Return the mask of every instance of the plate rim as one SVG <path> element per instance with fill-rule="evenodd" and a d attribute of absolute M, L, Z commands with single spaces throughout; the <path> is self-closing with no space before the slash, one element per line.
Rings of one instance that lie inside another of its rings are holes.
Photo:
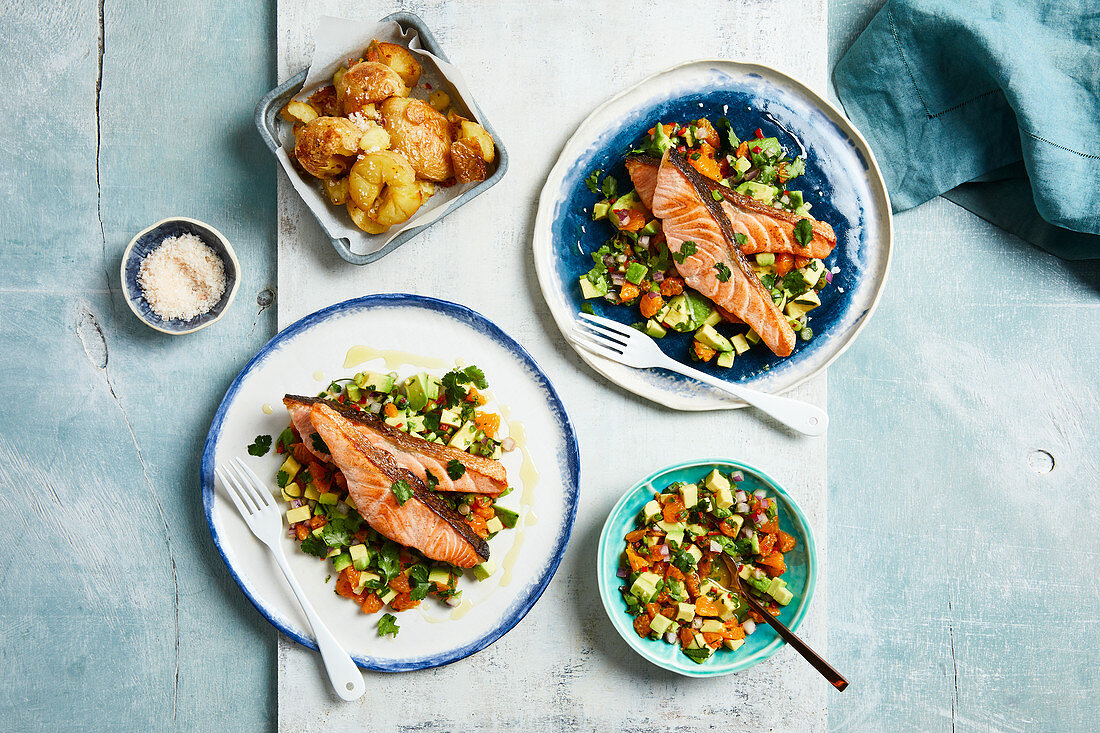
<path fill-rule="evenodd" d="M 612 595 L 603 569 L 606 558 L 604 550 L 611 520 L 639 491 L 648 486 L 653 489 L 652 481 L 663 474 L 687 468 L 725 466 L 752 473 L 769 485 L 786 504 L 795 523 L 800 524 L 805 534 L 807 553 L 807 570 L 806 587 L 801 603 L 788 626 L 793 632 L 798 629 L 807 614 L 816 590 L 819 560 L 812 526 L 801 507 L 789 492 L 771 476 L 755 466 L 731 458 L 707 458 L 688 460 L 668 465 L 651 473 L 636 483 L 622 495 L 609 512 L 602 528 L 597 547 L 596 567 L 598 588 L 601 602 L 611 624 L 630 649 L 651 664 L 686 677 L 697 678 L 718 677 L 745 671 L 772 657 L 787 643 L 778 635 L 764 647 L 750 656 L 737 660 L 733 667 L 720 669 L 708 668 L 704 665 L 698 665 L 698 669 L 686 667 L 680 668 L 652 656 L 645 646 L 636 646 L 641 639 L 635 635 L 631 636 L 615 622 L 613 616 L 623 610 L 613 610 L 609 605 L 609 599 Z"/>
<path fill-rule="evenodd" d="M 477 639 L 457 649 L 439 654 L 419 657 L 410 661 L 399 660 L 383 662 L 351 653 L 352 658 L 360 668 L 382 672 L 401 672 L 443 666 L 465 658 L 489 646 L 517 625 L 539 600 L 557 571 L 571 536 L 579 500 L 580 476 L 580 454 L 575 429 L 558 393 L 547 375 L 525 348 L 487 317 L 467 306 L 434 297 L 404 293 L 381 293 L 367 295 L 342 301 L 305 315 L 277 333 L 254 354 L 233 380 L 218 406 L 203 445 L 199 476 L 204 515 L 216 549 L 231 577 L 248 600 L 267 621 L 285 636 L 310 649 L 318 650 L 314 638 L 299 632 L 273 614 L 246 586 L 237 570 L 227 556 L 213 518 L 214 495 L 213 466 L 215 447 L 229 409 L 242 383 L 265 358 L 285 341 L 340 313 L 380 305 L 411 305 L 453 317 L 460 314 L 483 326 L 488 337 L 516 353 L 532 370 L 535 378 L 547 392 L 551 410 L 557 419 L 564 438 L 567 455 L 565 497 L 569 508 L 550 560 L 537 580 L 515 610 L 502 616 L 499 623 Z"/>
<path fill-rule="evenodd" d="M 894 230 L 891 200 L 874 153 L 864 136 L 844 113 L 803 82 L 770 65 L 736 59 L 702 58 L 676 64 L 652 74 L 601 103 L 588 114 L 565 142 L 540 192 L 532 241 L 532 247 L 536 273 L 542 295 L 562 335 L 576 354 L 595 371 L 613 384 L 660 405 L 683 411 L 700 411 L 738 409 L 748 405 L 743 400 L 731 396 L 706 398 L 694 397 L 679 398 L 657 391 L 643 383 L 636 386 L 619 380 L 609 374 L 605 365 L 618 363 L 594 355 L 572 343 L 568 336 L 568 325 L 560 318 L 547 283 L 550 276 L 551 264 L 542 260 L 553 248 L 540 247 L 553 220 L 552 182 L 561 178 L 572 162 L 564 159 L 565 151 L 578 140 L 583 129 L 606 109 L 660 77 L 690 66 L 719 64 L 737 66 L 741 72 L 763 71 L 777 76 L 805 95 L 816 105 L 838 116 L 852 135 L 862 146 L 859 152 L 868 156 L 868 174 L 883 196 L 886 227 L 883 274 L 871 302 L 852 331 L 835 352 L 819 366 L 772 393 L 784 394 L 823 372 L 848 349 L 874 315 L 888 280 L 893 251 Z"/>

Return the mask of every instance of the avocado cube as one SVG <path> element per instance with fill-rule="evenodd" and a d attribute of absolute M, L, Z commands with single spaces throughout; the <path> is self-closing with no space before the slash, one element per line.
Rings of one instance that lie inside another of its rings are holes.
<path fill-rule="evenodd" d="M 405 431 L 411 433 L 421 433 L 426 429 L 424 415 L 416 414 L 410 414 L 406 423 Z"/>
<path fill-rule="evenodd" d="M 494 517 L 486 522 L 486 528 L 490 534 L 494 534 L 503 530 L 504 526 L 500 519 L 494 516 Z"/>
<path fill-rule="evenodd" d="M 697 505 L 699 501 L 698 492 L 698 488 L 696 484 L 682 484 L 679 488 L 679 492 L 681 496 L 684 506 L 689 509 Z"/>
<path fill-rule="evenodd" d="M 748 171 L 751 166 L 751 161 L 745 156 L 738 156 L 734 162 L 733 167 L 739 176 L 740 175 Z"/>
<path fill-rule="evenodd" d="M 739 648 L 745 644 L 745 639 L 727 639 L 723 641 L 724 647 L 728 650 L 735 650 Z"/>
<path fill-rule="evenodd" d="M 705 619 L 702 623 L 699 631 L 703 633 L 720 633 L 725 630 L 725 626 L 722 621 L 715 619 Z"/>
<path fill-rule="evenodd" d="M 727 478 L 715 469 L 713 469 L 705 480 L 705 484 L 708 489 L 715 493 L 723 489 L 730 490 L 730 484 Z"/>
<path fill-rule="evenodd" d="M 335 572 L 340 572 L 352 565 L 352 560 L 349 554 L 345 552 L 342 552 L 333 558 L 333 568 Z"/>
<path fill-rule="evenodd" d="M 429 572 L 428 579 L 429 582 L 434 583 L 444 588 L 449 587 L 451 580 L 451 574 L 446 568 L 435 568 Z"/>
<path fill-rule="evenodd" d="M 490 559 L 473 567 L 472 570 L 474 575 L 479 581 L 483 581 L 489 578 L 496 570 L 495 562 Z"/>
<path fill-rule="evenodd" d="M 370 559 L 370 549 L 364 544 L 356 544 L 349 547 L 349 554 L 356 570 L 364 571 L 368 568 Z"/>
<path fill-rule="evenodd" d="M 704 326 L 715 326 L 722 321 L 722 317 L 717 310 L 712 310 L 703 321 Z"/>
<path fill-rule="evenodd" d="M 440 416 L 440 424 L 456 428 L 460 427 L 463 423 L 459 409 L 452 409 L 448 408 L 441 411 Z"/>
<path fill-rule="evenodd" d="M 354 380 L 357 386 L 361 389 L 373 392 L 379 392 L 388 393 L 392 392 L 394 385 L 394 378 L 388 375 L 384 375 L 372 372 L 364 372 L 355 375 Z"/>
<path fill-rule="evenodd" d="M 746 580 L 753 576 L 756 569 L 754 566 L 748 563 L 742 565 L 741 569 L 738 574 L 741 579 Z"/>
<path fill-rule="evenodd" d="M 611 202 L 607 201 L 599 201 L 593 207 L 593 221 L 597 220 L 606 219 L 611 208 Z"/>
<path fill-rule="evenodd" d="M 515 527 L 518 520 L 518 513 L 512 510 L 494 504 L 494 509 L 496 513 L 497 517 L 506 528 L 511 528 Z"/>
<path fill-rule="evenodd" d="M 701 632 L 694 630 L 692 639 L 687 646 L 688 649 L 707 649 L 706 644 Z"/>
<path fill-rule="evenodd" d="M 643 574 L 639 576 L 631 586 L 630 593 L 643 603 L 648 603 L 650 599 L 657 593 L 656 588 Z"/>
<path fill-rule="evenodd" d="M 477 428 L 472 420 L 462 425 L 451 438 L 448 444 L 452 447 L 465 451 L 473 444 Z"/>
<path fill-rule="evenodd" d="M 645 330 L 650 337 L 659 339 L 665 337 L 667 334 L 667 329 L 660 324 L 656 319 L 648 319 Z"/>
<path fill-rule="evenodd" d="M 316 501 L 319 497 L 320 493 L 315 487 L 312 483 L 308 483 L 303 492 L 304 498 L 308 500 L 312 500 Z"/>
<path fill-rule="evenodd" d="M 732 337 L 730 340 L 736 354 L 741 355 L 750 349 L 750 345 L 745 335 L 739 334 Z"/>
<path fill-rule="evenodd" d="M 295 524 L 300 522 L 307 521 L 311 518 L 311 509 L 307 506 L 301 506 L 287 511 L 286 516 L 288 524 Z"/>
<path fill-rule="evenodd" d="M 355 594 L 362 593 L 365 589 L 368 582 L 373 581 L 377 582 L 381 580 L 381 576 L 376 573 L 368 571 L 362 571 L 358 581 L 354 589 Z"/>
<path fill-rule="evenodd" d="M 662 225 L 659 219 L 654 219 L 646 224 L 639 232 L 639 235 L 646 235 L 651 236 L 659 233 L 662 229 Z"/>
<path fill-rule="evenodd" d="M 390 603 L 393 599 L 397 597 L 397 592 L 387 586 L 384 590 L 380 595 L 380 598 L 383 603 L 386 604 Z"/>
<path fill-rule="evenodd" d="M 286 485 L 283 490 L 285 494 L 291 497 L 300 497 L 302 494 L 302 490 L 300 486 L 295 482 L 291 482 Z"/>
<path fill-rule="evenodd" d="M 784 606 L 788 605 L 793 598 L 793 593 L 786 588 L 780 588 L 770 594 L 777 603 Z"/>
<path fill-rule="evenodd" d="M 675 624 L 670 619 L 663 615 L 657 615 L 650 621 L 650 630 L 660 635 L 663 635 L 673 628 Z"/>
<path fill-rule="evenodd" d="M 287 457 L 281 465 L 279 471 L 285 474 L 288 482 L 294 479 L 300 468 L 300 464 L 295 460 L 293 456 L 289 455 Z"/>
<path fill-rule="evenodd" d="M 683 522 L 671 522 L 661 519 L 656 522 L 656 526 L 662 531 L 666 533 L 677 532 L 677 531 L 682 533 L 687 524 Z"/>
<path fill-rule="evenodd" d="M 332 558 L 339 556 L 341 552 L 340 548 L 332 548 L 326 556 L 326 560 Z"/>
<path fill-rule="evenodd" d="M 744 336 L 747 342 L 751 345 L 755 345 L 760 343 L 761 339 L 759 335 L 755 331 L 750 329 Z"/>
<path fill-rule="evenodd" d="M 678 547 L 683 545 L 684 539 L 684 529 L 679 526 L 676 530 L 667 532 L 665 538 L 667 543 Z"/>
<path fill-rule="evenodd" d="M 765 591 L 766 595 L 773 595 L 776 590 L 784 589 L 786 585 L 785 581 L 777 577 L 771 579 Z"/>
<path fill-rule="evenodd" d="M 409 406 L 412 411 L 421 411 L 426 405 L 429 398 L 428 375 L 422 373 L 418 373 L 406 379 L 403 385 L 406 396 L 409 402 Z"/>
<path fill-rule="evenodd" d="M 650 500 L 643 508 L 643 520 L 645 524 L 650 524 L 652 523 L 662 516 L 661 505 L 655 500 Z"/>
<path fill-rule="evenodd" d="M 734 361 L 734 351 L 729 351 L 727 352 L 719 352 L 716 361 L 716 366 L 723 368 L 732 368 Z"/>
<path fill-rule="evenodd" d="M 733 347 L 730 341 L 723 336 L 710 324 L 704 324 L 694 335 L 696 340 L 713 349 L 720 352 L 733 352 Z"/>
<path fill-rule="evenodd" d="M 339 499 L 335 493 L 327 492 L 319 495 L 317 500 L 320 504 L 334 506 L 338 503 Z"/>
<path fill-rule="evenodd" d="M 700 583 L 700 590 L 703 595 L 718 594 L 723 592 L 722 588 L 709 578 L 703 578 Z"/>
<path fill-rule="evenodd" d="M 691 622 L 695 616 L 695 608 L 694 604 L 681 602 L 677 604 L 677 610 L 676 621 L 683 622 Z"/>
<path fill-rule="evenodd" d="M 583 299 L 590 299 L 599 298 L 607 295 L 608 287 L 605 280 L 601 279 L 599 285 L 595 284 L 586 276 L 582 275 L 578 281 L 580 285 Z"/>
<path fill-rule="evenodd" d="M 702 558 L 703 553 L 697 546 L 693 545 L 688 545 L 685 551 L 693 558 L 693 564 L 697 564 Z"/>

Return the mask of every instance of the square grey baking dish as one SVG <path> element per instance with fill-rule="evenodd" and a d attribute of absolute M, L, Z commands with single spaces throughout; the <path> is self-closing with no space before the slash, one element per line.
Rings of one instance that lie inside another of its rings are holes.
<path fill-rule="evenodd" d="M 442 216 L 429 224 L 404 231 L 376 252 L 361 254 L 354 253 L 348 238 L 338 236 L 327 228 L 321 218 L 317 218 L 338 254 L 347 262 L 357 265 L 364 265 L 382 258 L 429 227 L 448 216 L 460 207 L 496 184 L 506 173 L 508 166 L 508 154 L 499 135 L 491 125 L 474 100 L 462 98 L 462 102 L 472 111 L 476 112 L 486 130 L 494 139 L 498 157 L 496 170 L 490 177 L 452 201 Z M 254 119 L 261 138 L 274 155 L 281 147 L 279 126 L 283 124 L 278 113 L 285 104 L 302 89 L 309 69 L 304 69 L 266 94 L 257 105 Z M 397 12 L 384 17 L 381 22 L 397 22 L 404 32 L 411 28 L 418 34 L 423 49 L 443 60 L 449 62 L 448 58 L 429 29 L 417 15 L 407 12 Z M 373 236 L 364 232 L 363 237 Z"/>

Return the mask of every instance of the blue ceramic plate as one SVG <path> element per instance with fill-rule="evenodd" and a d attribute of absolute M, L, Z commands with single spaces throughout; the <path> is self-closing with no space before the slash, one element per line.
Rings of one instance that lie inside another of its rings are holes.
<path fill-rule="evenodd" d="M 332 566 L 302 552 L 288 537 L 283 543 L 292 571 L 325 622 L 362 668 L 393 672 L 435 667 L 461 659 L 488 646 L 519 622 L 539 598 L 555 572 L 571 532 L 578 497 L 579 455 L 573 428 L 550 381 L 522 347 L 480 314 L 454 303 L 413 295 L 371 295 L 340 303 L 304 317 L 275 336 L 252 358 L 232 383 L 214 417 L 202 456 L 201 479 L 204 509 L 213 539 L 233 578 L 264 617 L 293 640 L 316 649 L 304 615 L 268 551 L 251 534 L 214 478 L 213 466 L 239 455 L 262 477 L 272 477 L 272 494 L 279 492 L 273 480 L 283 457 L 273 451 L 262 457 L 248 456 L 245 449 L 257 435 L 278 435 L 289 423 L 281 402 L 284 393 L 311 394 L 323 389 L 330 381 L 363 370 L 398 373 L 401 378 L 422 370 L 440 376 L 460 363 L 480 365 L 489 381 L 487 409 L 496 409 L 503 415 L 502 428 L 520 444 L 501 458 L 514 491 L 499 501 L 521 515 L 515 530 L 500 533 L 488 542 L 498 571 L 481 583 L 468 574 L 461 582 L 464 604 L 455 610 L 430 597 L 416 609 L 396 614 L 401 631 L 396 638 L 377 636 L 378 614 L 365 615 L 358 605 L 336 595 L 327 579 Z"/>
<path fill-rule="evenodd" d="M 623 164 L 624 155 L 655 122 L 728 117 L 739 135 L 761 128 L 765 136 L 776 136 L 788 151 L 807 156 L 806 174 L 795 181 L 813 207 L 812 214 L 833 226 L 839 243 L 826 264 L 840 268 L 831 286 L 821 292 L 822 305 L 810 314 L 815 337 L 809 342 L 800 340 L 793 355 L 781 360 L 761 345 L 736 358 L 733 368 L 723 369 L 713 364 L 692 364 L 724 380 L 735 381 L 766 392 L 783 392 L 821 371 L 847 347 L 871 315 L 886 279 L 892 239 L 890 206 L 883 181 L 868 145 L 842 114 L 802 84 L 770 68 L 759 65 L 716 60 L 692 62 L 655 75 L 596 109 L 567 143 L 542 192 L 533 241 L 536 266 L 542 291 L 560 329 L 567 335 L 583 302 L 577 279 L 593 265 L 589 255 L 612 236 L 609 223 L 591 221 L 591 210 L 598 197 L 588 190 L 583 180 L 596 168 L 615 176 L 625 191 L 632 186 Z M 578 349 L 580 356 L 600 373 L 626 389 L 670 407 L 687 410 L 740 407 L 745 403 L 693 380 L 662 370 L 634 370 Z M 677 360 L 687 361 L 691 335 L 672 332 L 659 342 L 663 351 Z M 628 324 L 639 319 L 637 308 L 613 306 L 599 299 L 591 301 L 597 313 Z"/>
<path fill-rule="evenodd" d="M 234 298 L 240 283 L 240 266 L 234 251 L 226 238 L 216 229 L 202 222 L 187 218 L 171 218 L 160 221 L 137 234 L 129 243 L 123 254 L 121 265 L 121 282 L 125 300 L 136 316 L 153 329 L 172 335 L 188 334 L 211 325 L 222 317 Z M 138 279 L 142 260 L 168 238 L 186 234 L 195 234 L 221 258 L 225 269 L 226 289 L 218 303 L 208 312 L 186 321 L 175 319 L 164 320 L 155 313 L 144 298 Z"/>
<path fill-rule="evenodd" d="M 699 482 L 715 467 L 724 471 L 741 471 L 746 479 L 737 485 L 749 492 L 762 488 L 779 500 L 780 528 L 797 539 L 796 548 L 784 555 L 789 568 L 783 576 L 795 599 L 780 612 L 779 619 L 794 631 L 798 628 L 810 604 L 816 583 L 817 561 L 813 536 L 808 521 L 794 500 L 771 478 L 757 469 L 736 461 L 718 459 L 675 464 L 647 477 L 626 492 L 612 510 L 603 528 L 598 546 L 597 574 L 600 597 L 614 627 L 631 648 L 653 664 L 685 676 L 698 677 L 716 677 L 744 670 L 770 657 L 785 643 L 769 626 L 761 624 L 737 651 L 719 649 L 707 662 L 699 664 L 684 655 L 678 646 L 638 636 L 632 625 L 633 618 L 627 612 L 620 588 L 624 581 L 617 576 L 626 533 L 636 529 L 635 522 L 645 504 L 657 493 L 676 481 Z"/>

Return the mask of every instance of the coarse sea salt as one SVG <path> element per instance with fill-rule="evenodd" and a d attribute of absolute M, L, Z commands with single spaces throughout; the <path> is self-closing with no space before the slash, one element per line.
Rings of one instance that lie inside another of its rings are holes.
<path fill-rule="evenodd" d="M 224 263 L 215 251 L 194 234 L 188 233 L 165 239 L 143 259 L 139 270 L 138 281 L 144 298 L 154 313 L 163 319 L 190 320 L 209 311 L 218 303 L 226 289 L 226 277 Z"/>

